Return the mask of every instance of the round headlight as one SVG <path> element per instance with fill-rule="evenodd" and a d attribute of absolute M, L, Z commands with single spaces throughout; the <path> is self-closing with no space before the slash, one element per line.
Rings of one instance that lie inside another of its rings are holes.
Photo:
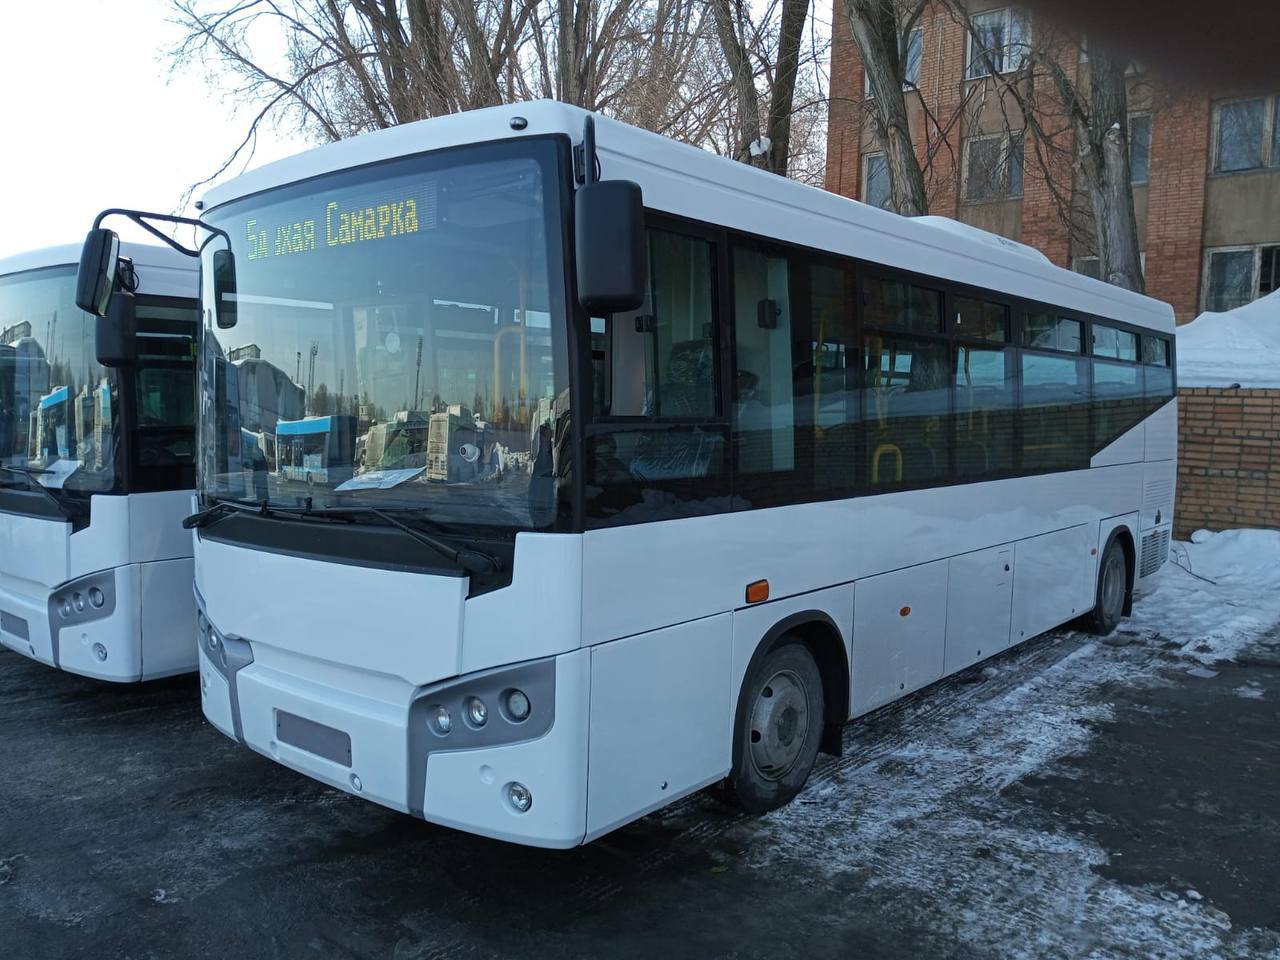
<path fill-rule="evenodd" d="M 72 611 L 70 603 L 64 599 L 59 606 L 59 614 L 63 619 L 70 617 Z"/>
<path fill-rule="evenodd" d="M 105 597 L 103 591 L 99 588 L 95 586 L 90 588 L 88 595 L 90 604 L 96 608 L 101 608 L 105 602 Z"/>
<path fill-rule="evenodd" d="M 86 603 L 84 596 L 78 592 L 73 595 L 73 603 L 76 611 L 81 612 L 85 611 Z"/>
<path fill-rule="evenodd" d="M 519 689 L 512 689 L 505 692 L 503 702 L 507 715 L 512 722 L 520 723 L 527 719 L 531 711 L 531 704 L 527 695 Z"/>
<path fill-rule="evenodd" d="M 512 782 L 507 785 L 506 792 L 508 801 L 516 812 L 521 813 L 528 812 L 532 804 L 532 796 L 530 790 L 520 782 Z"/>
<path fill-rule="evenodd" d="M 483 701 L 474 696 L 467 699 L 465 706 L 467 720 L 473 727 L 483 727 L 487 720 L 487 708 Z"/>
<path fill-rule="evenodd" d="M 429 716 L 429 722 L 434 732 L 440 735 L 446 735 L 451 731 L 452 723 L 451 716 L 448 709 L 442 705 L 437 705 L 431 709 Z"/>

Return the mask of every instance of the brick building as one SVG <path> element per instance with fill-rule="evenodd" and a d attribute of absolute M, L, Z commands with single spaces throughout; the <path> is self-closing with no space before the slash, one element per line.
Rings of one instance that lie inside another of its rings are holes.
<path fill-rule="evenodd" d="M 1280 86 L 1270 92 L 1182 90 L 1151 73 L 1134 68 L 1129 77 L 1131 159 L 1139 243 L 1144 260 L 1148 293 L 1173 304 L 1180 323 L 1206 309 L 1229 309 L 1280 287 Z M 1023 121 L 987 73 L 987 59 L 974 55 L 969 31 L 947 11 L 930 6 L 911 35 L 904 59 L 911 88 L 906 101 L 913 138 L 925 175 L 931 213 L 947 215 L 1037 247 L 1059 265 L 1096 275 L 1097 261 L 1080 217 L 1065 218 L 1049 184 L 1065 184 L 1070 193 L 1071 170 L 1068 153 L 1037 150 L 1022 134 Z M 867 118 L 864 70 L 840 0 L 835 0 L 826 183 L 828 190 L 876 204 L 887 201 L 888 182 L 880 147 Z M 1029 35 L 1035 43 L 1037 24 L 1023 11 L 978 0 L 971 7 L 974 26 L 985 38 L 997 69 L 1018 67 L 1020 42 Z M 1057 60 L 1076 84 L 1087 84 L 1088 52 L 1075 42 Z M 1070 131 L 1060 118 L 1050 118 L 1045 128 Z"/>

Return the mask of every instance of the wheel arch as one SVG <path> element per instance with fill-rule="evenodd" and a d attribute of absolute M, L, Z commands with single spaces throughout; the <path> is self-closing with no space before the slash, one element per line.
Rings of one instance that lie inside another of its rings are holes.
<path fill-rule="evenodd" d="M 763 659 L 784 643 L 796 640 L 803 644 L 815 659 L 822 680 L 824 699 L 824 719 L 820 751 L 839 757 L 841 750 L 843 725 L 848 719 L 850 687 L 850 667 L 842 634 L 829 614 L 820 610 L 806 610 L 793 613 L 777 621 L 766 633 L 758 644 L 743 674 L 743 685 Z M 735 716 L 733 758 L 735 766 L 741 758 L 743 728 L 746 717 L 740 686 Z"/>

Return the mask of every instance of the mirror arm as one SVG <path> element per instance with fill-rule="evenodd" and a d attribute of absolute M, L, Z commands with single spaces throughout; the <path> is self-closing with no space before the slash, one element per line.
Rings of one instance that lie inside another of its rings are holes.
<path fill-rule="evenodd" d="M 116 215 L 124 216 L 179 253 L 192 258 L 198 258 L 208 238 L 196 249 L 189 248 L 165 234 L 149 221 L 156 221 L 181 225 L 187 225 L 207 231 L 212 236 L 222 236 L 230 246 L 230 239 L 224 230 L 209 226 L 199 219 L 121 208 L 110 208 L 98 213 L 93 225 L 95 229 L 99 228 L 103 220 L 109 216 Z"/>

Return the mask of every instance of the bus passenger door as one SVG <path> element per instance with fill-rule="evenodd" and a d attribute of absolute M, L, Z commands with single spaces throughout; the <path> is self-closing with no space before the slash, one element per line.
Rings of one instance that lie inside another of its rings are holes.
<path fill-rule="evenodd" d="M 948 562 L 948 597 L 944 672 L 948 675 L 1003 650 L 1009 645 L 1013 578 L 1013 546 L 999 546 L 951 558 Z"/>

